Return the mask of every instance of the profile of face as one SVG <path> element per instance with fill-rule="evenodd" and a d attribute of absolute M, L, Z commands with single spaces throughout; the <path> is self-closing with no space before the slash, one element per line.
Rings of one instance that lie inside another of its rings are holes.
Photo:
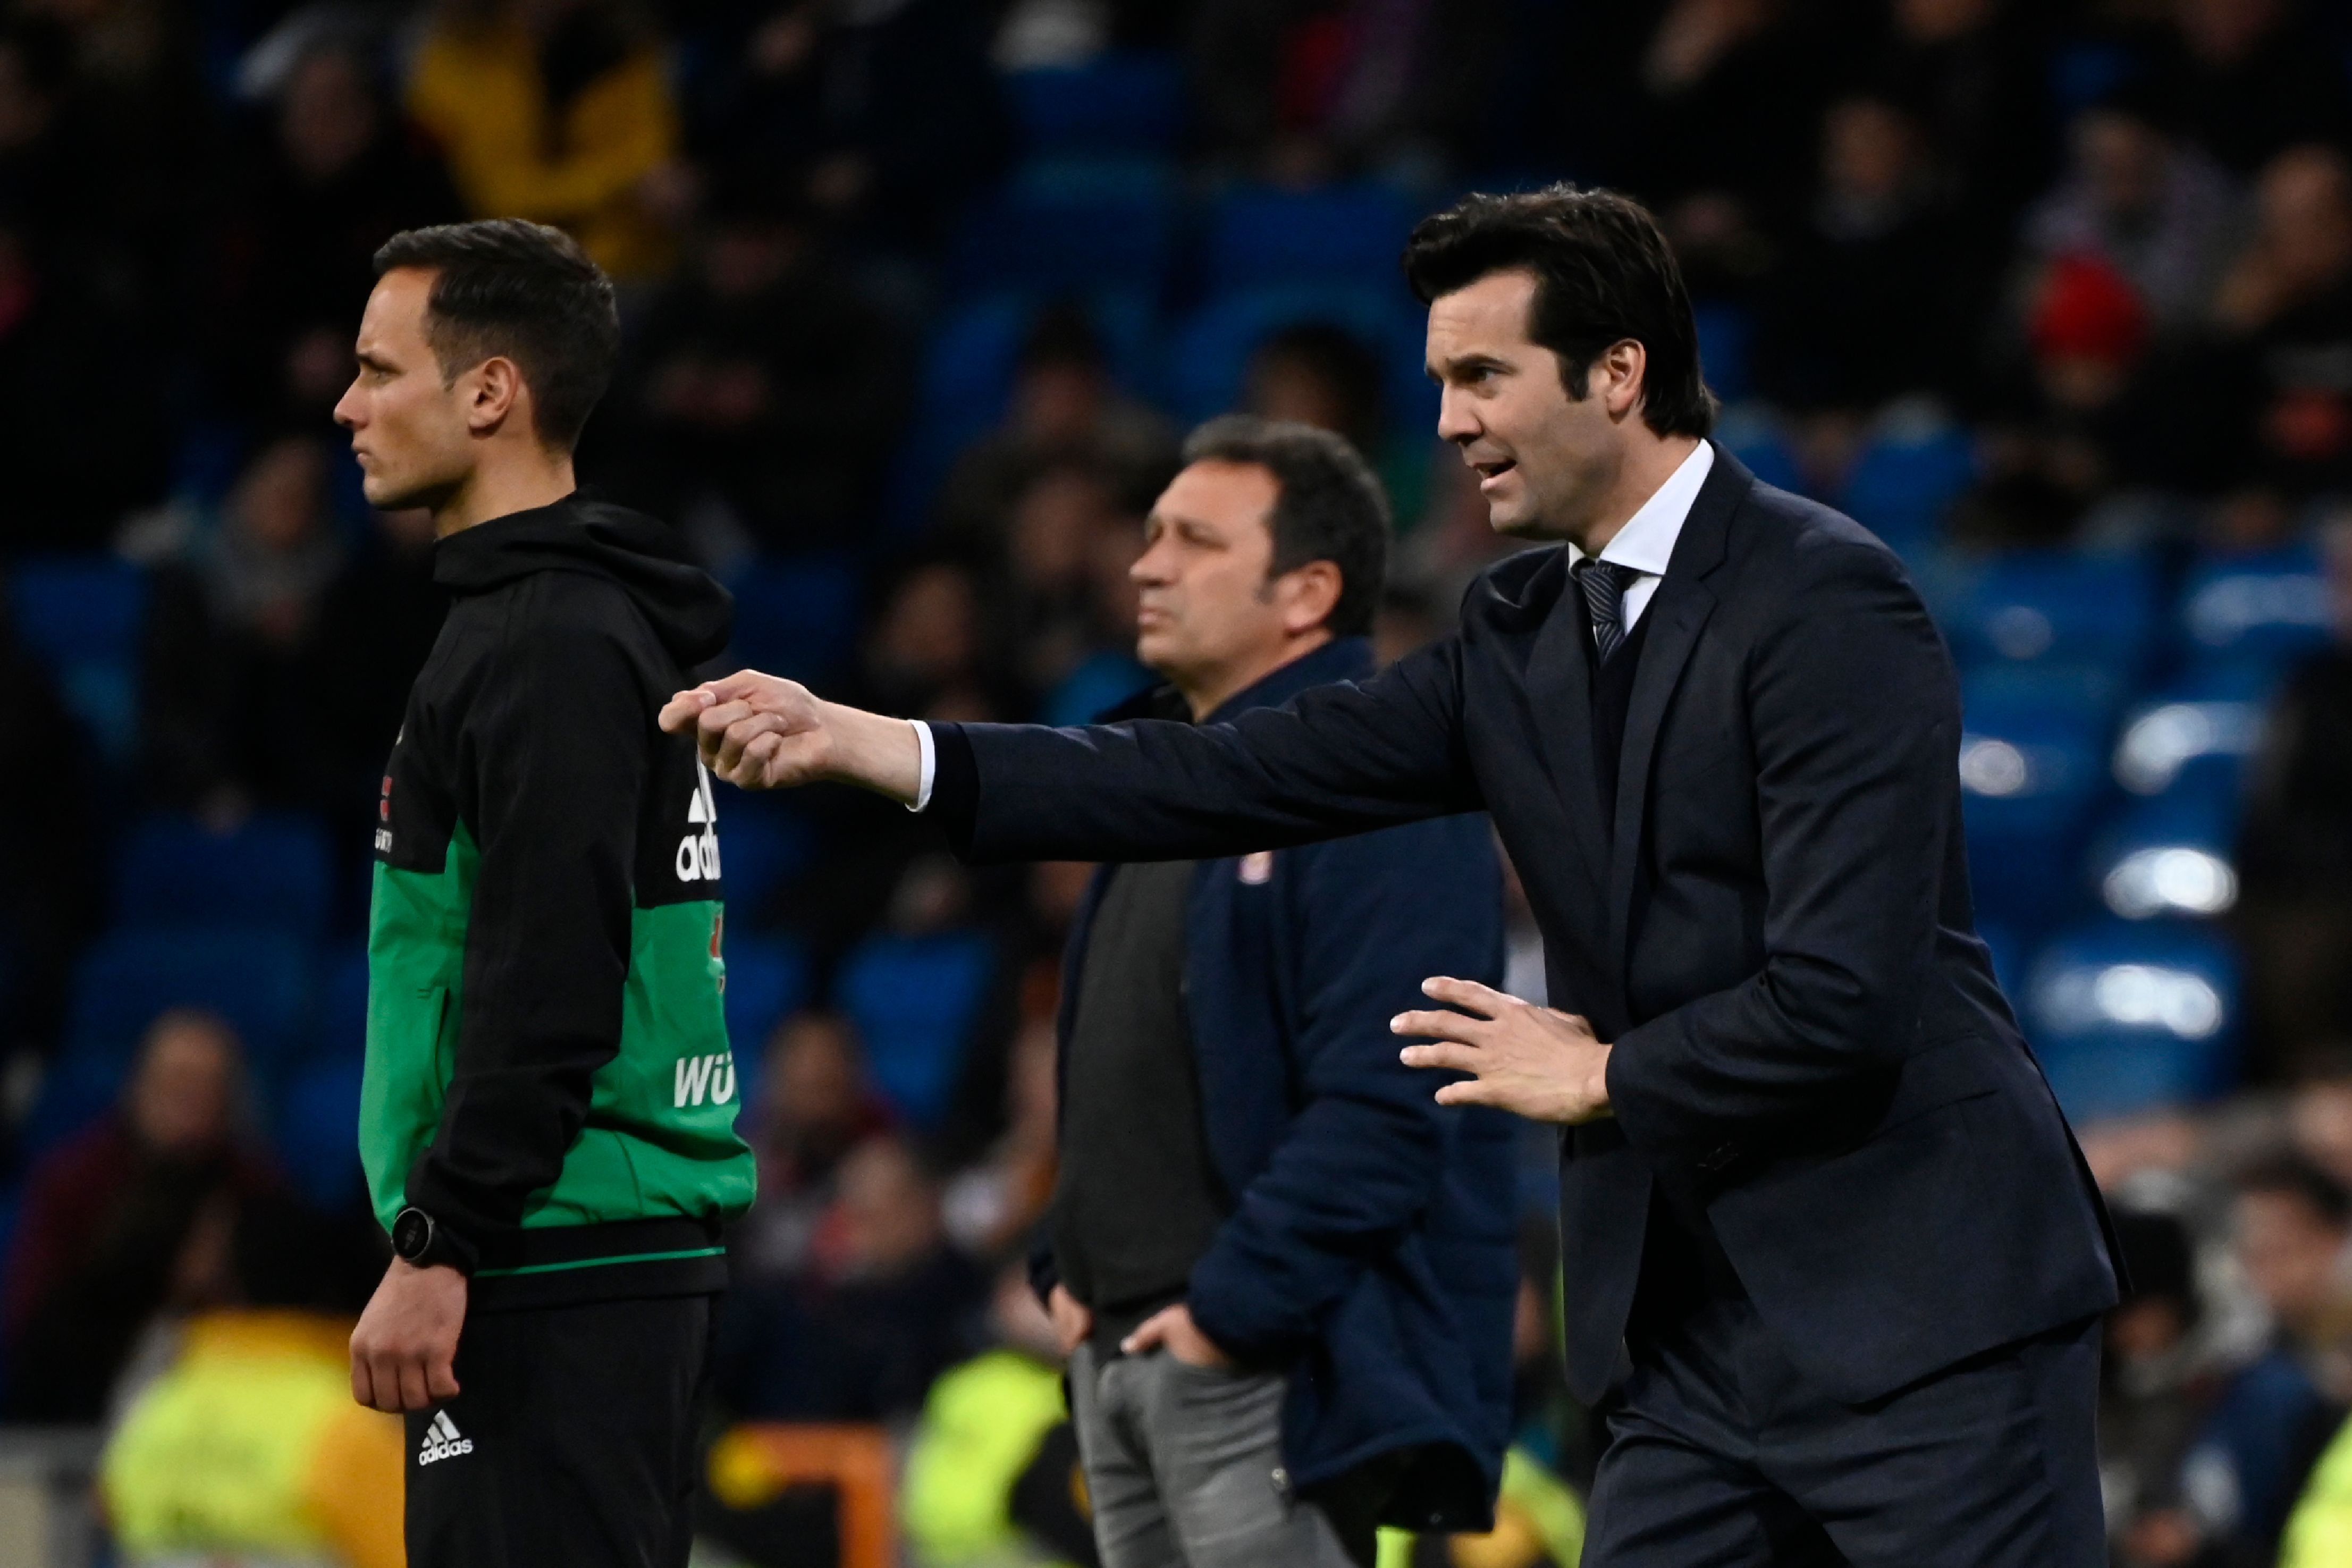
<path fill-rule="evenodd" d="M 226 1148 L 231 1138 L 241 1058 L 239 1045 L 223 1024 L 201 1013 L 168 1013 L 151 1028 L 127 1095 L 126 1114 L 134 1137 L 148 1152 L 173 1159 L 199 1160 Z"/>
<path fill-rule="evenodd" d="M 1427 327 L 1426 368 L 1442 388 L 1438 433 L 1478 476 L 1478 489 L 1496 532 L 1527 537 L 1574 539 L 1616 481 L 1623 464 L 1621 426 L 1639 416 L 1644 350 L 1630 339 L 1610 346 L 1588 369 L 1582 396 L 1571 396 L 1559 355 L 1528 335 L 1538 282 L 1531 270 L 1510 268 L 1492 272 L 1431 302 Z"/>
<path fill-rule="evenodd" d="M 528 433 L 530 417 L 527 393 L 514 362 L 499 355 L 446 375 L 428 338 L 428 304 L 434 272 L 400 267 L 378 279 L 364 310 L 356 343 L 357 373 L 332 412 L 337 422 L 350 431 L 367 502 L 379 509 L 438 508 L 467 483 L 480 461 L 482 442 L 508 426 Z"/>
<path fill-rule="evenodd" d="M 1180 472 L 1156 502 L 1146 523 L 1146 546 L 1129 571 L 1137 590 L 1137 658 L 1182 688 L 1214 686 L 1221 672 L 1246 668 L 1275 660 L 1290 639 L 1322 624 L 1339 596 L 1339 572 L 1330 562 L 1315 562 L 1278 576 L 1271 575 L 1274 548 L 1270 520 L 1280 491 L 1276 477 L 1263 465 L 1211 460 L 1192 463 Z"/>

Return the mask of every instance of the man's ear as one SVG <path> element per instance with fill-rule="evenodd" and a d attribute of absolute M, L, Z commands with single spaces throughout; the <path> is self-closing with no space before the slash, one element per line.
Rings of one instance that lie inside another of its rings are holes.
<path fill-rule="evenodd" d="M 1335 608 L 1343 592 L 1343 575 L 1335 563 L 1318 560 L 1307 563 L 1283 575 L 1280 586 L 1281 609 L 1285 631 L 1291 636 L 1303 635 L 1326 622 Z"/>
<path fill-rule="evenodd" d="M 512 360 L 504 356 L 491 356 L 467 374 L 470 389 L 466 413 L 469 434 L 485 437 L 496 434 L 518 412 L 527 413 L 528 392 L 519 368 Z"/>
<path fill-rule="evenodd" d="M 1590 393 L 1598 393 L 1612 419 L 1623 419 L 1637 411 L 1642 400 L 1646 371 L 1646 350 L 1638 340 L 1622 339 L 1606 348 L 1593 363 L 1588 377 Z"/>

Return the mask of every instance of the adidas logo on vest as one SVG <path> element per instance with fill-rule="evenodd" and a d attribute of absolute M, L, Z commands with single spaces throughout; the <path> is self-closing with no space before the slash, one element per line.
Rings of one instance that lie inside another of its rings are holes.
<path fill-rule="evenodd" d="M 470 1453 L 474 1447 L 471 1439 L 462 1438 L 446 1409 L 436 1413 L 426 1430 L 417 1463 L 422 1466 L 445 1458 Z"/>

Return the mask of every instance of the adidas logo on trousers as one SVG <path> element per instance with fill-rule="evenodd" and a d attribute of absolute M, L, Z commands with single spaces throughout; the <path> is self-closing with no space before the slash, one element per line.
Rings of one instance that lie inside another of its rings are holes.
<path fill-rule="evenodd" d="M 462 1438 L 446 1409 L 437 1413 L 426 1429 L 424 1445 L 417 1459 L 420 1466 L 448 1458 L 471 1453 L 474 1446 L 471 1439 Z"/>

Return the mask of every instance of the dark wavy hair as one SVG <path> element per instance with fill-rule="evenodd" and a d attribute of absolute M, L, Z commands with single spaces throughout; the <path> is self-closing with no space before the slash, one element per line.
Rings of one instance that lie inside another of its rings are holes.
<path fill-rule="evenodd" d="M 1408 281 L 1423 304 L 1499 271 L 1525 269 L 1538 281 L 1528 325 L 1529 337 L 1559 356 L 1565 389 L 1573 399 L 1586 395 L 1591 365 L 1610 345 L 1627 339 L 1641 342 L 1646 353 L 1641 415 L 1656 434 L 1704 437 L 1713 429 L 1718 405 L 1702 376 L 1693 310 L 1675 258 L 1652 215 L 1635 201 L 1616 193 L 1560 184 L 1528 193 L 1472 195 L 1419 223 L 1409 238 L 1402 261 Z"/>

